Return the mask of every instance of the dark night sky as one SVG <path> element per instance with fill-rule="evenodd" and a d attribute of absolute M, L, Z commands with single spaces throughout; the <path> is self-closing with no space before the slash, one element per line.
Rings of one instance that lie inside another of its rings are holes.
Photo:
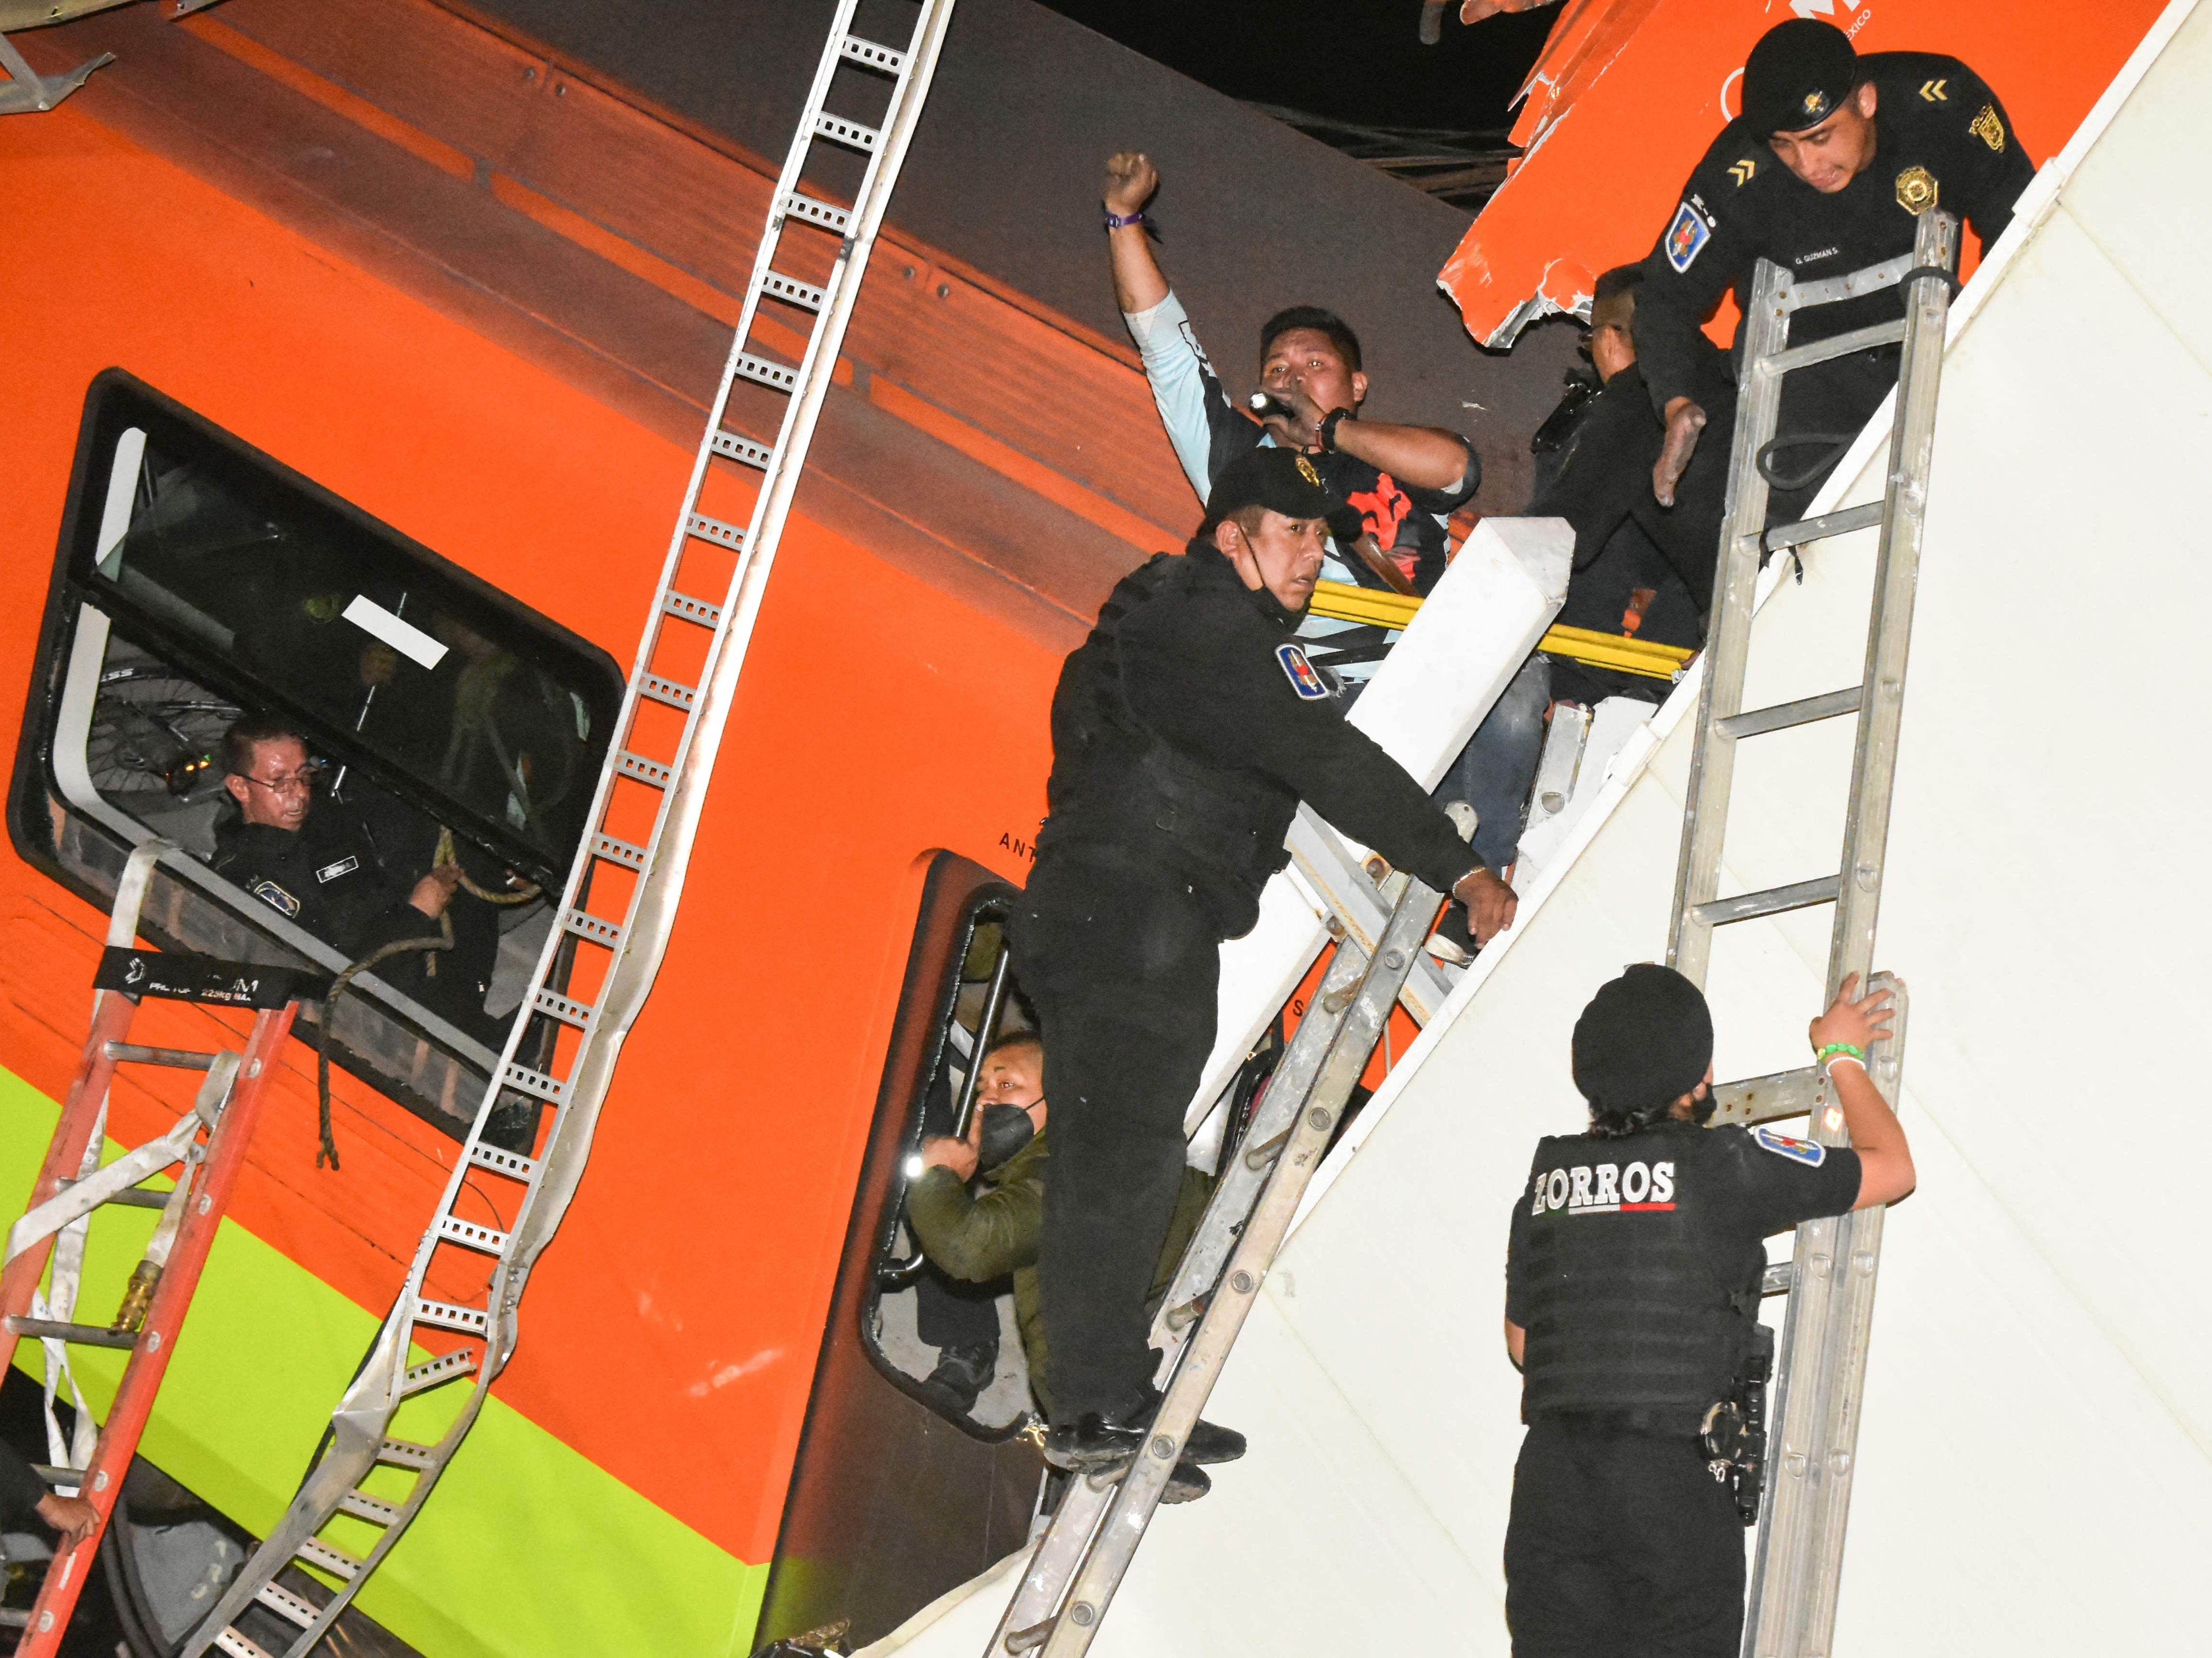
<path fill-rule="evenodd" d="M 1370 125 L 1499 131 L 1510 125 L 1509 106 L 1559 12 L 1556 6 L 1464 27 L 1449 8 L 1438 46 L 1424 48 L 1416 38 L 1420 0 L 1042 0 L 1047 7 L 1226 94 Z"/>

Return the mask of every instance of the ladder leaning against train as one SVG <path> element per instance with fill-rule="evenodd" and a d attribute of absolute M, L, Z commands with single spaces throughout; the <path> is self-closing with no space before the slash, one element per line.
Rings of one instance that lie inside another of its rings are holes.
<path fill-rule="evenodd" d="M 858 0 L 840 0 L 775 188 L 735 333 L 685 491 L 580 849 L 518 1017 L 436 1212 L 366 1361 L 338 1403 L 314 1462 L 284 1516 L 182 1647 L 182 1658 L 217 1649 L 237 1658 L 269 1658 L 234 1623 L 257 1602 L 297 1628 L 286 1655 L 306 1658 L 403 1534 L 458 1450 L 517 1341 L 517 1306 L 532 1265 L 556 1230 L 579 1183 L 619 1054 L 659 968 L 682 896 L 684 873 L 748 644 L 868 257 L 926 100 L 955 0 L 921 0 L 910 38 L 894 46 L 853 32 Z M 849 208 L 809 192 L 806 164 L 818 143 L 865 156 L 864 174 Z M 769 444 L 725 427 L 732 386 L 740 380 L 785 396 L 781 427 Z M 513 1095 L 538 1102 L 549 1114 L 528 1154 L 486 1137 L 495 1107 Z M 751 343 L 764 306 L 806 317 L 806 345 L 795 366 L 765 355 Z M 710 479 L 758 475 L 750 521 L 739 526 L 700 510 Z M 465 1378 L 471 1388 L 458 1411 L 420 1439 L 407 1438 L 411 1400 Z M 829 240 L 829 274 L 819 284 L 799 279 L 777 263 L 787 232 Z M 501 1227 L 461 1218 L 456 1206 L 484 1175 L 503 1183 Z M 526 1031 L 541 1017 L 559 1028 L 552 1060 L 542 1072 L 514 1060 Z M 295 1563 L 333 1587 L 326 1604 L 313 1606 L 276 1582 Z M 322 1534 L 365 1522 L 374 1540 L 359 1554 Z M 580 957 L 560 988 L 553 983 L 564 943 L 574 939 Z M 431 1278 L 472 1286 L 465 1301 L 431 1295 Z M 866 121 L 836 111 L 872 95 L 883 112 Z M 406 1488 L 364 1489 L 377 1470 Z"/>

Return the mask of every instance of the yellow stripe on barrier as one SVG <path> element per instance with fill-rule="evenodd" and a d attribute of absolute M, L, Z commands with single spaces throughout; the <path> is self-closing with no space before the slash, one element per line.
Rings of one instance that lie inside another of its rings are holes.
<path fill-rule="evenodd" d="M 1697 653 L 1693 647 L 1670 646 L 1621 635 L 1554 625 L 1540 640 L 1539 650 L 1589 665 L 1670 681 Z M 1308 608 L 1313 615 L 1396 630 L 1406 628 L 1422 604 L 1420 598 L 1322 580 L 1317 583 Z"/>

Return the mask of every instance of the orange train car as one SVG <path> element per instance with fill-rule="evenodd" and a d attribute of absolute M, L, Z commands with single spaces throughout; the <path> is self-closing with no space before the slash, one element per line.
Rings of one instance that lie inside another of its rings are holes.
<path fill-rule="evenodd" d="M 140 3 L 12 38 L 42 73 L 114 54 L 58 109 L 0 123 L 0 310 L 11 346 L 0 529 L 18 574 L 0 601 L 0 677 L 24 696 L 0 859 L 1 1189 L 26 1190 L 82 1039 L 102 918 L 128 846 L 160 834 L 204 859 L 224 806 L 214 741 L 240 710 L 274 712 L 306 731 L 333 792 L 402 865 L 447 837 L 482 887 L 525 902 L 454 901 L 489 986 L 416 967 L 348 994 L 328 1032 L 303 1019 L 144 1442 L 148 1515 L 199 1515 L 202 1586 L 281 1512 L 434 1206 L 518 998 L 575 842 L 739 296 L 828 2 L 586 5 L 577 0 L 234 0 L 178 21 Z M 1133 142 L 1163 160 L 1171 274 L 1235 380 L 1235 342 L 1283 303 L 1329 302 L 1366 332 L 1380 413 L 1470 428 L 1487 462 L 1486 511 L 1526 499 L 1528 437 L 1553 398 L 1569 337 L 1536 338 L 1510 362 L 1472 349 L 1425 280 L 1467 228 L 1464 216 L 1019 0 L 963 0 L 933 100 L 857 309 L 747 663 L 666 962 L 623 1057 L 581 1190 L 525 1303 L 522 1344 L 433 1503 L 361 1598 L 355 1650 L 451 1654 L 722 1654 L 843 1622 L 855 1642 L 878 1635 L 1018 1540 L 1038 1483 L 1013 1381 L 963 1414 L 926 1394 L 896 1273 L 896 1166 L 975 1011 L 996 900 L 1022 878 L 1042 809 L 1051 683 L 1113 580 L 1152 550 L 1177 545 L 1197 515 L 1113 311 L 1094 222 L 1099 160 Z M 143 930 L 167 947 L 328 964 L 329 945 L 198 866 L 157 879 Z M 110 1135 L 145 1139 L 179 1100 L 134 1084 L 116 1090 Z M 115 1581 L 142 1637 L 174 1612 L 131 1555 Z M 316 1047 L 331 1054 L 337 1168 L 317 1167 Z M 212 1011 L 149 1005 L 155 1039 L 207 1045 Z M 899 39 L 911 0 L 867 0 L 859 27 Z M 92 1258 L 88 1308 L 130 1271 L 118 1245 Z M 96 1413 L 113 1374 L 88 1361 L 77 1375 Z M 1358 237 L 1314 238 L 1316 211 L 1359 225 Z M 773 418 L 740 397 L 732 425 Z"/>

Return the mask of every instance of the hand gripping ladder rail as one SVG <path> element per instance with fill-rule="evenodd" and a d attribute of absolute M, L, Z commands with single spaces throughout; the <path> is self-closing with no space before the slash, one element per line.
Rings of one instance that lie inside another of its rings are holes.
<path fill-rule="evenodd" d="M 1905 1015 L 1902 986 L 1871 970 L 1958 228 L 1949 214 L 1923 213 L 1913 253 L 1839 278 L 1799 286 L 1779 267 L 1760 261 L 1747 316 L 1727 514 L 1720 544 L 1719 589 L 1688 786 L 1670 942 L 1670 964 L 1702 984 L 1717 926 L 1829 902 L 1835 904 L 1826 993 L 1850 975 L 1898 993 L 1890 1039 L 1870 1055 L 1872 1078 L 1893 1103 L 1899 1097 Z M 1799 1227 L 1791 1263 L 1769 1269 L 1766 1290 L 1790 1295 L 1778 1373 L 1772 1388 L 1774 1430 L 1746 1628 L 1745 1658 L 1819 1658 L 1830 1649 L 1884 1212 L 1875 1208 Z M 1730 897 L 1717 896 L 1737 740 L 1849 714 L 1858 719 L 1839 875 Z M 1902 342 L 1903 355 L 1882 501 L 1761 531 L 1769 502 L 1760 457 L 1774 436 L 1784 374 L 1860 349 Z M 1763 549 L 1791 547 L 1875 525 L 1880 531 L 1865 665 L 1861 684 L 1771 708 L 1741 711 L 1753 603 Z M 1821 1071 L 1813 1066 L 1722 1087 L 1718 1120 L 1749 1123 L 1811 1113 L 1814 1139 L 1829 1145 L 1849 1144 Z M 1904 283 L 1905 318 L 1797 348 L 1787 344 L 1790 318 L 1798 311 Z"/>
<path fill-rule="evenodd" d="M 1034 1548 L 1015 1594 L 994 1636 L 989 1658 L 1041 1651 L 1043 1658 L 1074 1658 L 1087 1651 L 1158 1505 L 1181 1446 L 1200 1415 L 1383 1027 L 1407 986 L 1442 902 L 1440 895 L 1404 873 L 1390 873 L 1377 895 L 1370 879 L 1357 910 L 1386 918 L 1372 933 L 1347 904 L 1335 909 L 1346 930 L 1311 1005 L 1272 1078 L 1243 1140 L 1236 1147 L 1152 1327 L 1152 1343 L 1164 1354 L 1156 1380 L 1164 1394 L 1146 1449 L 1127 1466 L 1073 1477 L 1050 1524 Z"/>
<path fill-rule="evenodd" d="M 96 991 L 91 1028 L 33 1192 L 33 1206 L 9 1230 L 0 1280 L 0 1368 L 11 1361 L 20 1337 L 45 1342 L 51 1384 L 70 1345 L 128 1351 L 117 1393 L 95 1438 L 81 1412 L 70 1466 L 41 1471 L 58 1490 L 83 1496 L 96 1510 L 100 1523 L 87 1538 L 54 1555 L 15 1651 L 25 1658 L 49 1658 L 57 1652 L 140 1439 L 253 1132 L 265 1083 L 293 1023 L 289 973 L 255 979 L 277 993 L 242 1004 L 259 1006 L 244 1051 L 187 1052 L 129 1042 L 140 999 L 121 987 Z M 107 1205 L 158 1209 L 161 1214 L 111 1325 L 72 1323 L 90 1218 Z M 121 1064 L 201 1071 L 206 1075 L 193 1102 L 168 1132 L 102 1166 L 110 1083 Z M 137 920 L 156 858 L 173 847 L 153 840 L 130 854 L 111 914 L 107 955 L 160 963 L 159 953 L 134 951 Z M 179 1172 L 167 1193 L 141 1183 L 173 1166 Z M 54 1268 L 45 1298 L 38 1286 L 51 1258 Z M 245 966 L 169 957 L 218 968 Z"/>
<path fill-rule="evenodd" d="M 647 993 L 675 919 L 686 865 L 750 635 L 869 253 L 933 75 L 954 0 L 922 0 L 908 43 L 890 46 L 850 32 L 858 0 L 841 0 L 774 195 L 735 336 L 693 468 L 580 851 L 524 1006 L 559 1027 L 555 1056 L 544 1072 L 515 1060 L 531 1019 L 518 1019 L 407 1280 L 362 1369 L 336 1407 L 322 1451 L 286 1514 L 183 1649 L 189 1658 L 216 1646 L 237 1658 L 262 1658 L 264 1649 L 231 1626 L 257 1600 L 300 1628 L 287 1653 L 304 1658 L 400 1537 L 446 1469 L 517 1340 L 517 1307 L 532 1264 L 553 1235 L 579 1182 L 622 1043 Z M 868 158 L 853 206 L 842 209 L 801 188 L 806 161 L 818 140 Z M 472 1376 L 472 1392 L 433 1443 L 393 1436 L 394 1420 L 408 1400 L 442 1384 Z M 773 446 L 724 429 L 732 384 L 741 379 L 787 397 Z M 538 1101 L 553 1114 L 528 1156 L 486 1140 L 494 1107 L 510 1091 Z M 788 367 L 750 349 L 764 300 L 811 317 L 801 361 Z M 699 511 L 712 466 L 762 473 L 749 525 L 742 529 Z M 831 238 L 836 250 L 826 282 L 817 287 L 775 266 L 785 231 L 796 225 Z M 842 75 L 890 82 L 884 115 L 874 127 L 830 111 Z M 456 1212 L 467 1182 L 488 1175 L 506 1181 L 507 1225 L 491 1227 Z M 425 1285 L 434 1273 L 441 1282 L 489 1257 L 489 1285 L 468 1305 L 433 1297 Z M 277 1585 L 276 1576 L 292 1560 L 337 1582 L 319 1609 Z M 723 598 L 699 597 L 692 556 L 732 554 Z M 335 1522 L 365 1521 L 374 1543 L 358 1555 L 319 1535 Z M 594 954 L 561 990 L 550 983 L 565 939 Z M 708 635 L 696 686 L 671 677 L 670 663 L 697 655 L 700 633 Z M 380 1465 L 405 1491 L 376 1495 L 363 1486 Z M 410 1367 L 410 1343 L 427 1333 L 445 1350 Z M 648 812 L 652 827 L 641 841 L 620 839 L 618 829 Z"/>

